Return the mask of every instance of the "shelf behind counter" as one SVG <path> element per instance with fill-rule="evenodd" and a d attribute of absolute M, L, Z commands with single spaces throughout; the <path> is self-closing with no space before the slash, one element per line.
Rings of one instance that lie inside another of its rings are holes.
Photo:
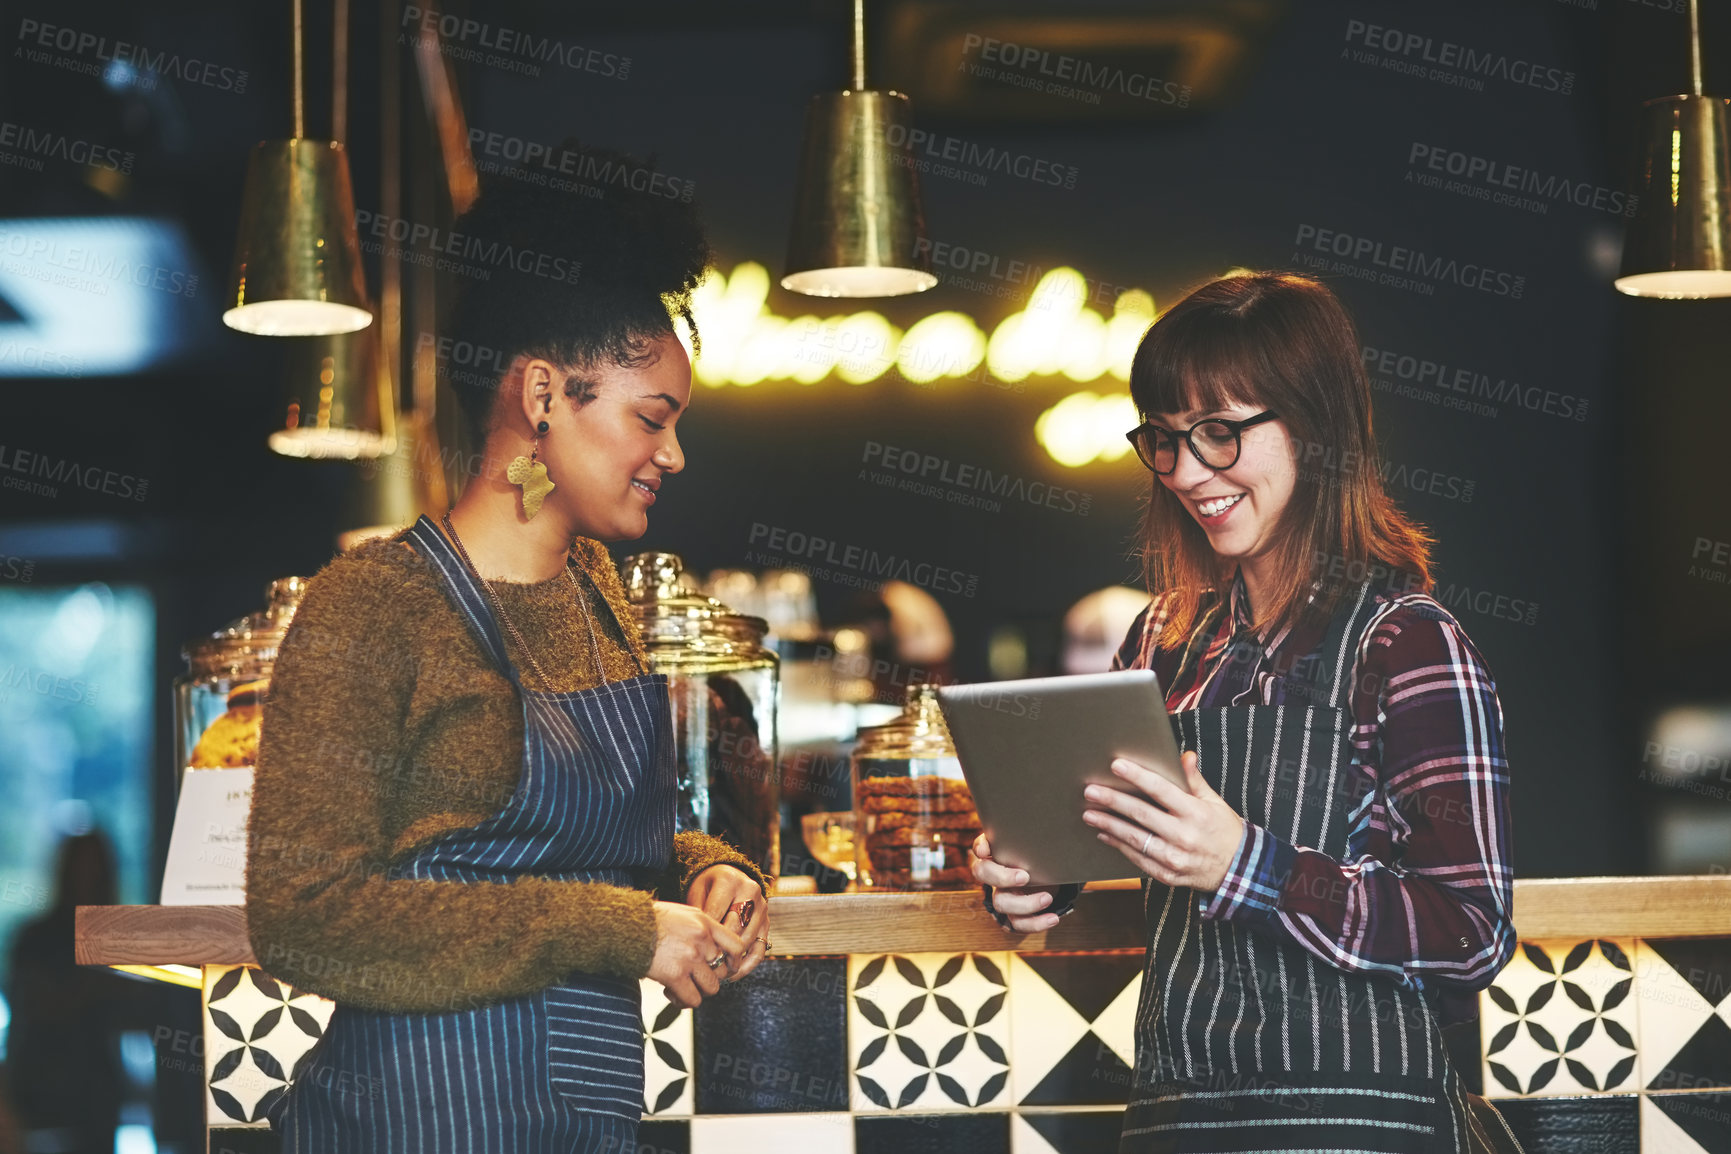
<path fill-rule="evenodd" d="M 982 907 L 978 890 L 925 893 L 858 893 L 777 897 L 771 906 L 774 956 L 986 951 L 1081 952 L 1142 949 L 1145 940 L 1139 891 L 1133 881 L 1092 884 L 1077 902 L 1075 911 L 1050 932 L 1014 936 L 1001 931 Z M 1597 877 L 1516 881 L 1515 918 L 1518 936 L 1524 941 L 1634 937 L 1638 938 L 1731 936 L 1731 875 L 1648 877 Z M 248 940 L 243 906 L 85 906 L 77 910 L 75 953 L 78 963 L 91 965 L 256 964 Z"/>

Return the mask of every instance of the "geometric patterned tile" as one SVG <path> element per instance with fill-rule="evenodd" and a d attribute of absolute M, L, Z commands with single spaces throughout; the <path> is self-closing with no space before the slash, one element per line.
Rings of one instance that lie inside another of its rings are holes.
<path fill-rule="evenodd" d="M 645 1117 L 684 1117 L 692 1114 L 694 1094 L 692 1073 L 695 1064 L 692 1016 L 689 1009 L 664 997 L 665 986 L 645 977 L 641 981 L 641 1009 L 645 1052 Z"/>
<path fill-rule="evenodd" d="M 1573 1095 L 1634 1090 L 1641 1086 L 1637 1045 L 1641 1007 L 1635 993 L 1634 941 L 1588 940 L 1580 941 L 1521 942 L 1512 960 L 1480 998 L 1483 1075 L 1486 1095 Z"/>
<path fill-rule="evenodd" d="M 1122 1109 L 1107 1110 L 1075 1110 L 1040 1112 L 1024 1110 L 1017 1114 L 1011 1131 L 1011 1154 L 1114 1154 L 1118 1151 L 1124 1113 Z"/>
<path fill-rule="evenodd" d="M 1655 1090 L 1723 1088 L 1731 1086 L 1731 1029 L 1716 1015 L 1710 1015 L 1681 1048 L 1649 1079 L 1648 1088 Z"/>
<path fill-rule="evenodd" d="M 1009 1154 L 1009 1113 L 989 1111 L 919 1115 L 913 1114 L 890 1114 L 881 1112 L 855 1115 L 855 1154 Z"/>
<path fill-rule="evenodd" d="M 1129 1097 L 1134 1059 L 1134 1025 L 1143 961 L 1142 954 L 1012 954 L 1009 965 L 1012 1098 L 1019 1107 L 1123 1104 Z"/>
<path fill-rule="evenodd" d="M 1731 1095 L 1708 1093 L 1643 1094 L 1641 1113 L 1641 1149 L 1648 1154 L 1661 1151 L 1667 1154 L 1723 1154 L 1731 1149 Z"/>
<path fill-rule="evenodd" d="M 254 966 L 205 966 L 203 986 L 207 1125 L 265 1125 L 328 1025 L 335 1003 L 297 990 L 270 977 Z"/>
<path fill-rule="evenodd" d="M 853 1115 L 846 1113 L 784 1113 L 753 1116 L 696 1116 L 690 1122 L 690 1154 L 766 1154 L 784 1151 L 820 1151 L 824 1154 L 853 1154 L 855 1147 Z"/>
<path fill-rule="evenodd" d="M 1640 1003 L 1643 1086 L 1651 1090 L 1688 1090 L 1731 1086 L 1731 938 L 1643 940 L 1637 946 L 1638 999 Z"/>
<path fill-rule="evenodd" d="M 912 1112 L 959 1111 L 1008 1104 L 1007 953 L 859 955 L 849 956 L 849 1054 L 852 1076 L 851 1109 L 863 1113 L 906 1110 Z"/>
<path fill-rule="evenodd" d="M 1731 999 L 1731 936 L 1722 938 L 1644 939 L 1646 945 L 1708 1002 L 1719 1007 Z"/>

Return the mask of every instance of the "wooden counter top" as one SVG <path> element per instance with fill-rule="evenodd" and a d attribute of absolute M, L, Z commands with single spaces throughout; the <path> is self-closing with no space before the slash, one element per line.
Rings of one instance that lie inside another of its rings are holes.
<path fill-rule="evenodd" d="M 1088 888 L 1072 913 L 1050 932 L 1019 937 L 1003 933 L 981 907 L 978 891 L 781 896 L 773 900 L 772 936 L 775 956 L 928 951 L 1075 951 L 1142 950 L 1144 942 L 1140 896 L 1133 883 L 1101 883 Z M 1731 936 L 1731 875 L 1652 877 L 1604 877 L 1516 881 L 1515 924 L 1522 940 L 1648 937 Z M 235 964 L 255 962 L 247 938 L 244 908 L 236 906 L 108 906 L 77 909 L 75 956 L 81 964 Z"/>

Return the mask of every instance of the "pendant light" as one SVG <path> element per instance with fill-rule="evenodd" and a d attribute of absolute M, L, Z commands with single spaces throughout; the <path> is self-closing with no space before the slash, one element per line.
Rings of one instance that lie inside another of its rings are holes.
<path fill-rule="evenodd" d="M 286 342 L 287 398 L 279 426 L 266 438 L 270 448 L 281 455 L 302 458 L 373 458 L 392 453 L 396 422 L 396 391 L 381 352 L 381 325 L 368 324 L 364 329 L 322 336 L 300 337 Z M 339 147 L 346 130 L 348 0 L 334 0 L 332 136 Z"/>
<path fill-rule="evenodd" d="M 259 142 L 250 158 L 243 191 L 239 235 L 224 322 L 234 329 L 265 336 L 310 336 L 352 332 L 370 325 L 348 163 L 340 142 L 303 138 L 301 0 L 293 0 L 294 38 L 294 138 Z"/>
<path fill-rule="evenodd" d="M 266 438 L 271 450 L 290 457 L 335 458 L 373 458 L 392 453 L 395 429 L 395 389 L 382 362 L 376 330 L 372 327 L 362 331 L 294 341 L 285 359 L 289 370 L 288 398 L 281 426 Z"/>
<path fill-rule="evenodd" d="M 450 505 L 439 442 L 433 423 L 432 381 L 419 363 L 412 374 L 418 396 L 414 407 L 398 410 L 396 381 L 403 380 L 403 262 L 387 254 L 381 262 L 377 322 L 367 331 L 378 335 L 380 391 L 393 425 L 392 447 L 383 456 L 355 461 L 347 494 L 337 514 L 337 547 L 344 552 L 365 540 L 406 529 L 423 513 L 435 515 Z M 403 157 L 400 58 L 395 36 L 396 6 L 385 4 L 379 6 L 380 209 L 392 219 L 402 211 Z M 416 361 L 430 360 L 430 350 L 417 348 Z M 431 306 L 430 291 L 420 307 Z"/>
<path fill-rule="evenodd" d="M 1617 289 L 1628 295 L 1672 299 L 1731 297 L 1731 151 L 1728 147 L 1728 100 L 1703 94 L 1698 0 L 1690 0 L 1691 93 L 1648 100 L 1642 108 L 1638 207 L 1628 231 Z"/>
<path fill-rule="evenodd" d="M 818 94 L 808 103 L 783 288 L 804 294 L 825 297 L 886 297 L 920 292 L 935 286 L 910 144 L 911 113 L 908 98 L 899 92 L 866 90 L 863 0 L 855 0 L 852 52 L 852 86 L 848 90 Z"/>

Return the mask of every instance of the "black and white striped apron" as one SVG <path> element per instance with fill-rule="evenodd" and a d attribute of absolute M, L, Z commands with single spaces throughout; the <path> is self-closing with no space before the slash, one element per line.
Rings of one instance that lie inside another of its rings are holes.
<path fill-rule="evenodd" d="M 525 1154 L 633 1148 L 643 1100 L 643 1043 L 638 982 L 609 976 L 576 974 L 538 993 L 478 1007 L 433 1013 L 383 1013 L 339 1005 L 312 1059 L 285 1101 L 283 1150 L 303 1154 L 342 1152 L 421 1154 Z M 632 886 L 665 868 L 671 858 L 676 785 L 666 677 L 648 674 L 571 694 L 527 690 L 510 662 L 484 591 L 433 522 L 422 516 L 407 539 L 430 562 L 479 641 L 517 690 L 524 706 L 525 766 L 515 793 L 500 813 L 473 827 L 449 833 L 391 870 L 391 877 L 485 885 L 527 876 Z"/>
<path fill-rule="evenodd" d="M 1144 905 L 1150 934 L 1135 1031 L 1137 1066 L 1121 1139 L 1121 1152 L 1283 1151 L 1292 1154 L 1465 1152 L 1468 1126 L 1463 1090 L 1446 1057 L 1440 1028 L 1420 992 L 1386 976 L 1346 973 L 1289 941 L 1231 922 L 1202 919 L 1195 890 L 1143 882 Z M 1355 816 L 1375 800 L 1349 771 L 1353 759 L 1350 669 L 1375 605 L 1364 587 L 1334 616 L 1321 647 L 1287 674 L 1286 703 L 1188 710 L 1173 715 L 1181 749 L 1196 751 L 1202 776 L 1242 816 L 1295 845 L 1349 859 L 1348 831 Z"/>

